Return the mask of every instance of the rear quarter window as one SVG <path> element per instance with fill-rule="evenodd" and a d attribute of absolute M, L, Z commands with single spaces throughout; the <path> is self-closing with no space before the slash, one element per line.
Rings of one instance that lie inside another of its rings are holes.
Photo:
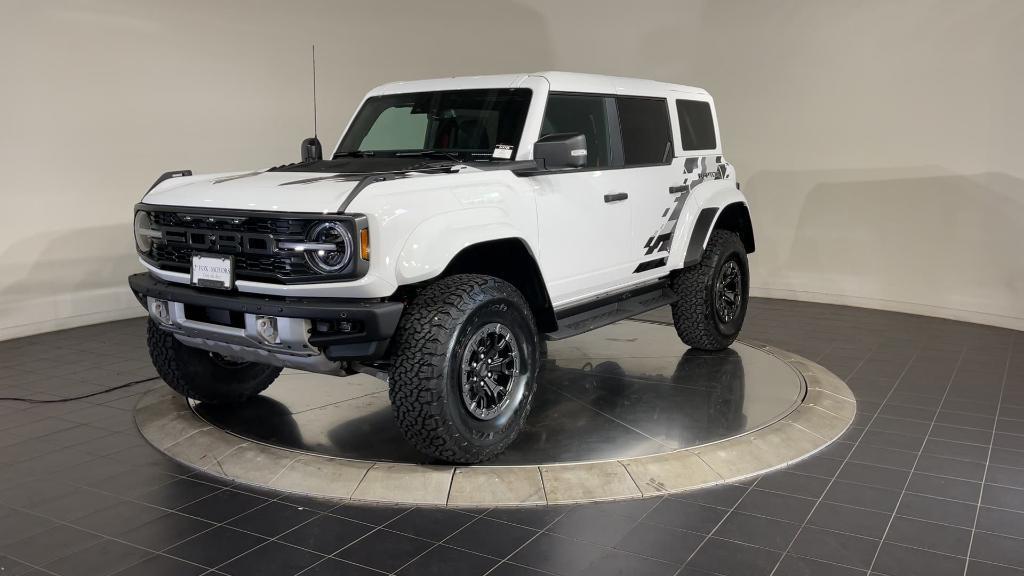
<path fill-rule="evenodd" d="M 696 100 L 676 100 L 676 105 L 679 121 L 681 142 L 684 150 L 707 150 L 716 148 L 717 144 L 713 118 L 710 103 Z"/>

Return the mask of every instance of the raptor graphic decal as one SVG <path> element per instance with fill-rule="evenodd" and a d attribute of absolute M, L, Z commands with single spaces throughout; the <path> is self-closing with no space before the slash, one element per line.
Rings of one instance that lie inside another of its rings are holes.
<path fill-rule="evenodd" d="M 732 166 L 725 161 L 721 155 L 697 156 L 685 158 L 683 165 L 685 172 L 682 185 L 669 188 L 669 193 L 674 195 L 672 202 L 661 215 L 665 219 L 658 229 L 654 231 L 643 246 L 643 257 L 669 251 L 685 203 L 691 192 L 698 186 L 708 180 L 726 179 L 732 176 Z M 663 265 L 663 258 L 641 263 L 636 269 L 636 273 L 651 269 Z"/>

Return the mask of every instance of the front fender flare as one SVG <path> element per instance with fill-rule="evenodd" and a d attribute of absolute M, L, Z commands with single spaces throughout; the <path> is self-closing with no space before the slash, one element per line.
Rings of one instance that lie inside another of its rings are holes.
<path fill-rule="evenodd" d="M 496 206 L 489 206 L 442 213 L 420 223 L 407 238 L 397 259 L 395 273 L 399 285 L 406 285 L 431 279 L 441 274 L 456 255 L 466 247 L 484 242 L 512 238 L 522 240 L 532 253 L 533 245 L 522 231 L 509 223 L 506 211 Z"/>

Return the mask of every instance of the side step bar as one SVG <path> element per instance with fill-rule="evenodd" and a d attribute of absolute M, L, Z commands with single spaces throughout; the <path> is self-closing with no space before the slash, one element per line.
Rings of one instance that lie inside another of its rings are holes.
<path fill-rule="evenodd" d="M 666 281 L 643 287 L 638 295 L 636 290 L 628 291 L 603 298 L 597 301 L 568 309 L 558 315 L 558 330 L 545 334 L 546 340 L 559 340 L 580 334 L 674 302 L 678 298 L 668 286 Z"/>

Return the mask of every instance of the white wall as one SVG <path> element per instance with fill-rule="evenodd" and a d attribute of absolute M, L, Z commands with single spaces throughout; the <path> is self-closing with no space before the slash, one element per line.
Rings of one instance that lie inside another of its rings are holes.
<path fill-rule="evenodd" d="M 1023 76 L 1024 1 L 976 1 L 568 2 L 533 0 L 405 2 L 63 1 L 3 0 L 0 5 L 0 187 L 4 217 L 0 229 L 0 339 L 142 313 L 126 289 L 125 277 L 135 270 L 130 209 L 161 171 L 188 168 L 197 172 L 262 167 L 297 159 L 299 141 L 310 133 L 309 44 L 318 44 L 321 140 L 332 143 L 365 90 L 385 81 L 439 76 L 558 69 L 644 77 L 706 86 L 716 98 L 727 156 L 737 167 L 754 212 L 758 251 L 752 258 L 755 294 L 856 304 L 959 318 L 1024 329 L 1024 211 Z"/>

